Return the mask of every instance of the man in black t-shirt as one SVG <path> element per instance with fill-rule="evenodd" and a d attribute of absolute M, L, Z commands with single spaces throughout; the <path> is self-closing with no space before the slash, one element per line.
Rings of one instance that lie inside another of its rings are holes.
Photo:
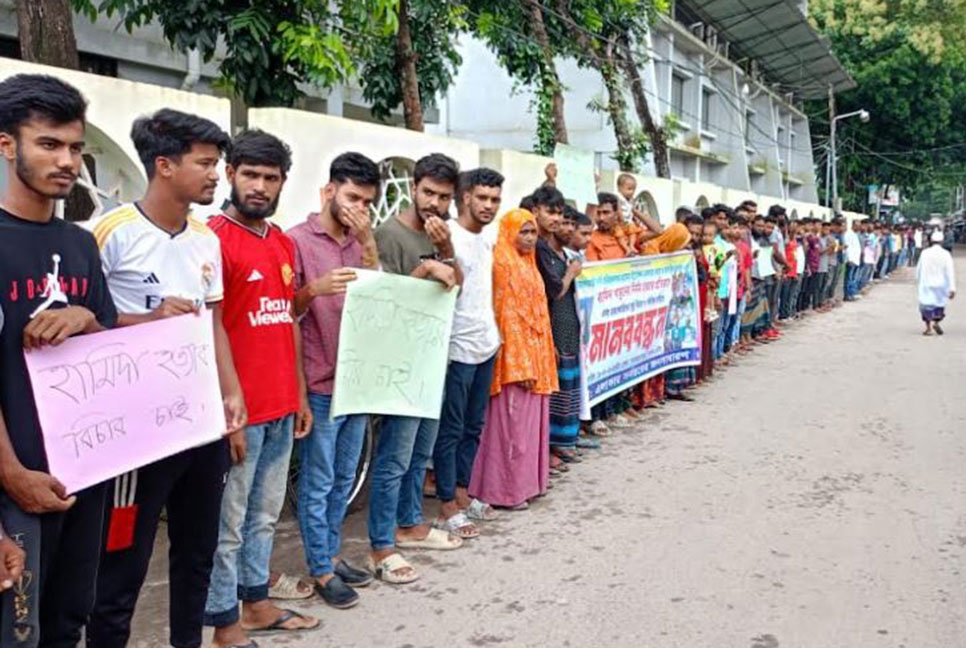
<path fill-rule="evenodd" d="M 54 216 L 55 201 L 69 195 L 81 168 L 84 143 L 86 102 L 76 89 L 51 76 L 17 75 L 0 82 L 0 152 L 7 165 L 8 188 L 0 198 L 0 311 L 4 312 L 0 340 L 0 518 L 8 534 L 27 552 L 24 578 L 0 597 L 0 646 L 76 646 L 93 601 L 99 555 L 105 487 L 101 484 L 69 496 L 48 470 L 38 417 L 23 351 L 61 343 L 72 335 L 99 331 L 114 324 L 116 313 L 102 273 L 100 258 L 93 235 Z"/>

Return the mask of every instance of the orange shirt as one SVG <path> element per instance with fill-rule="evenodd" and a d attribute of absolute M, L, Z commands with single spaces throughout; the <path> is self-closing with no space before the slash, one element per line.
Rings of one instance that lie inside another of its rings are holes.
<path fill-rule="evenodd" d="M 591 261 L 620 259 L 626 256 L 624 250 L 615 234 L 610 232 L 604 232 L 597 230 L 592 233 L 586 252 L 587 259 Z"/>

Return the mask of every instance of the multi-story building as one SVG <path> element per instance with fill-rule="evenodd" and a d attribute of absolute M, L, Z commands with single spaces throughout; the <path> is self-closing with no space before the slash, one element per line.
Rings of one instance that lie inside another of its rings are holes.
<path fill-rule="evenodd" d="M 676 0 L 669 15 L 660 17 L 640 49 L 646 53 L 639 65 L 651 111 L 659 122 L 678 125 L 669 150 L 674 189 L 654 179 L 653 164 L 648 159 L 641 173 L 648 204 L 666 221 L 670 205 L 736 200 L 746 195 L 817 206 L 816 172 L 807 115 L 802 110 L 802 100 L 822 98 L 855 85 L 808 21 L 805 0 Z M 530 90 L 517 87 L 483 43 L 465 34 L 459 38 L 463 63 L 451 88 L 425 116 L 427 134 L 448 137 L 455 147 L 466 145 L 482 150 L 481 160 L 508 163 L 507 151 L 532 151 L 536 124 Z M 75 31 L 83 69 L 95 74 L 216 96 L 217 62 L 204 63 L 195 55 L 170 49 L 156 24 L 126 32 L 119 19 L 75 17 Z M 580 68 L 570 59 L 556 63 L 565 91 L 565 111 L 571 145 L 595 152 L 606 182 L 614 182 L 616 140 L 603 112 L 593 108 L 606 94 L 598 72 Z M 296 109 L 367 122 L 374 121 L 359 88 L 351 83 L 328 90 L 309 89 Z M 0 56 L 18 58 L 16 13 L 13 0 L 0 0 Z M 385 157 L 384 166 L 397 207 L 406 203 L 405 163 L 399 166 L 397 157 Z M 140 182 L 130 164 L 113 174 L 110 161 L 99 175 L 118 176 L 114 186 L 130 190 Z M 380 137 L 404 141 L 382 129 L 369 130 Z M 249 122 L 245 115 L 232 114 L 229 123 Z M 638 123 L 629 98 L 629 122 Z M 104 149 L 124 142 L 104 142 Z M 524 182 L 535 181 L 532 172 Z"/>

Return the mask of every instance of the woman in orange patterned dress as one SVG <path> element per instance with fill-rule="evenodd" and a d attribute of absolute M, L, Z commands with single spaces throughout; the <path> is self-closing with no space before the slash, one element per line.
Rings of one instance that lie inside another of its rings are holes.
<path fill-rule="evenodd" d="M 536 265 L 535 250 L 537 231 L 535 218 L 528 210 L 516 209 L 504 215 L 494 253 L 493 276 L 493 297 L 495 317 L 503 342 L 495 360 L 493 379 L 485 426 L 474 464 L 469 489 L 470 495 L 495 506 L 517 509 L 527 508 L 530 499 L 546 492 L 549 479 L 549 396 L 559 388 L 549 314 L 544 285 Z"/>

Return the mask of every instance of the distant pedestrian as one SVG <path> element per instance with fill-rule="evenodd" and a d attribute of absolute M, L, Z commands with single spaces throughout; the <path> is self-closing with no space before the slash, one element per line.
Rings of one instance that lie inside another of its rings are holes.
<path fill-rule="evenodd" d="M 932 335 L 933 329 L 939 335 L 945 333 L 939 323 L 945 318 L 945 307 L 949 299 L 955 298 L 955 274 L 952 256 L 943 246 L 944 236 L 942 232 L 937 230 L 930 237 L 932 245 L 921 253 L 917 269 L 918 298 L 920 312 L 925 325 L 924 336 Z"/>

